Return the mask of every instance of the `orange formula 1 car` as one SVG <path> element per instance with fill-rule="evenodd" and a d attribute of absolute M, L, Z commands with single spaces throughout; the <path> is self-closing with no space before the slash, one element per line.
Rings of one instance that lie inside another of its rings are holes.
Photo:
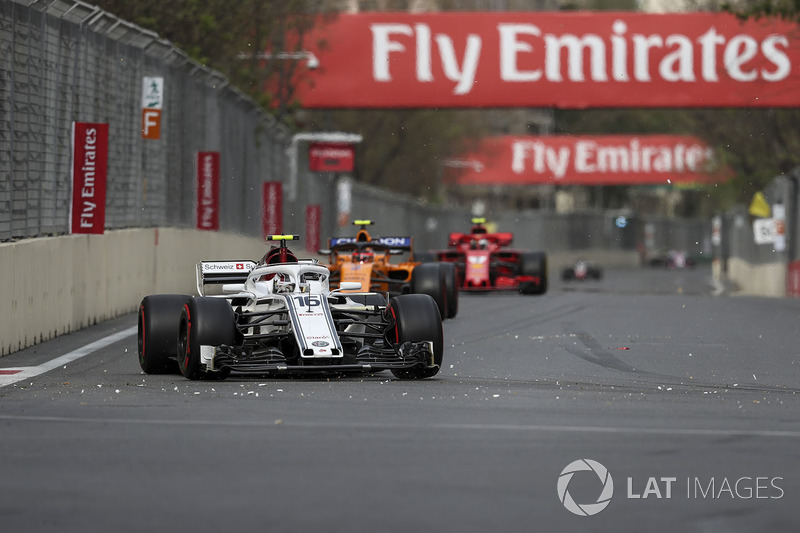
<path fill-rule="evenodd" d="M 449 237 L 449 249 L 434 251 L 434 257 L 441 262 L 450 262 L 456 266 L 459 290 L 473 291 L 516 290 L 523 294 L 544 294 L 547 289 L 547 259 L 545 253 L 524 251 L 510 248 L 514 236 L 511 232 L 497 233 L 489 233 L 484 225 L 486 221 L 482 218 L 473 218 L 470 233 L 451 233 Z"/>
<path fill-rule="evenodd" d="M 361 282 L 362 291 L 369 291 L 393 297 L 400 294 L 413 293 L 428 294 L 433 297 L 439 308 L 442 318 L 451 318 L 456 316 L 458 309 L 458 290 L 455 265 L 448 263 L 414 261 L 413 239 L 407 236 L 393 237 L 372 237 L 366 228 L 373 223 L 368 220 L 357 220 L 352 223 L 360 227 L 356 237 L 334 237 L 329 240 L 329 250 L 319 250 L 321 254 L 329 256 L 330 283 L 332 288 L 338 287 L 340 282 Z M 406 255 L 406 259 L 396 262 L 391 261 L 393 256 Z"/>

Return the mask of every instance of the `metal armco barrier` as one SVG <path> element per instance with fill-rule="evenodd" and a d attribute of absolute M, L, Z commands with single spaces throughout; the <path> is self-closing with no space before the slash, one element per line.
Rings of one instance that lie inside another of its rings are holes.
<path fill-rule="evenodd" d="M 198 152 L 220 152 L 219 230 L 257 235 L 261 233 L 261 184 L 265 181 L 284 181 L 289 164 L 285 150 L 292 135 L 220 74 L 202 66 L 157 35 L 119 19 L 89 4 L 72 0 L 12 1 L 0 1 L 0 217 L 0 241 L 68 233 L 70 186 L 70 130 L 73 122 L 109 123 L 109 139 L 106 229 L 159 226 L 195 227 L 196 156 Z M 164 79 L 160 138 L 142 138 L 143 78 L 156 77 Z"/>

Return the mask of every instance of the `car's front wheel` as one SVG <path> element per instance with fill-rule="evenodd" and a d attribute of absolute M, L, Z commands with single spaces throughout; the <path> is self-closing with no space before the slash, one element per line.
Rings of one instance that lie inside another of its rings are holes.
<path fill-rule="evenodd" d="M 145 373 L 150 374 L 177 373 L 179 369 L 176 361 L 177 357 L 177 343 L 181 311 L 184 305 L 191 297 L 187 295 L 171 294 L 145 296 L 140 304 L 138 322 L 138 358 L 140 366 Z"/>
<path fill-rule="evenodd" d="M 181 373 L 190 380 L 205 379 L 224 379 L 230 373 L 230 369 L 208 372 L 203 366 L 201 360 L 201 346 L 216 346 L 225 345 L 232 346 L 235 342 L 236 336 L 233 311 L 229 302 L 225 299 L 205 297 L 193 297 L 184 304 L 180 317 L 178 340 L 178 363 Z"/>
<path fill-rule="evenodd" d="M 390 329 L 387 333 L 387 338 L 397 343 L 429 341 L 433 343 L 433 366 L 407 369 L 393 369 L 392 373 L 399 379 L 422 379 L 432 377 L 438 373 L 442 364 L 444 344 L 441 318 L 435 301 L 428 294 L 409 294 L 395 297 L 391 299 L 385 312 L 390 316 Z"/>

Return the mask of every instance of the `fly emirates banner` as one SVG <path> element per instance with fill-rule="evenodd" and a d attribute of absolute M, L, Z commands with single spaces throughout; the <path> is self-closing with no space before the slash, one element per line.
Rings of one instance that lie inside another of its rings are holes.
<path fill-rule="evenodd" d="M 483 139 L 474 150 L 445 169 L 444 178 L 446 183 L 464 185 L 518 185 L 541 184 L 585 185 L 667 185 L 681 183 L 711 183 L 725 180 L 730 176 L 715 162 L 713 150 L 697 137 L 678 135 L 614 135 L 576 136 L 555 135 L 551 136 L 505 136 Z"/>
<path fill-rule="evenodd" d="M 299 46 L 316 59 L 313 70 L 305 70 L 296 96 L 307 108 L 553 107 L 568 108 L 607 107 L 794 107 L 800 104 L 800 26 L 774 18 L 741 21 L 731 14 L 716 13 L 651 14 L 628 12 L 484 12 L 384 13 L 343 14 L 320 22 Z"/>

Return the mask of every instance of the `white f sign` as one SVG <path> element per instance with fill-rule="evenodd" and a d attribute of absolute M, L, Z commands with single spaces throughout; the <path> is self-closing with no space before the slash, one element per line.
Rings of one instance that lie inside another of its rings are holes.
<path fill-rule="evenodd" d="M 156 140 L 160 139 L 161 123 L 161 111 L 163 107 L 164 95 L 164 81 L 163 77 L 144 77 L 142 88 L 142 115 L 141 130 L 142 138 Z"/>

